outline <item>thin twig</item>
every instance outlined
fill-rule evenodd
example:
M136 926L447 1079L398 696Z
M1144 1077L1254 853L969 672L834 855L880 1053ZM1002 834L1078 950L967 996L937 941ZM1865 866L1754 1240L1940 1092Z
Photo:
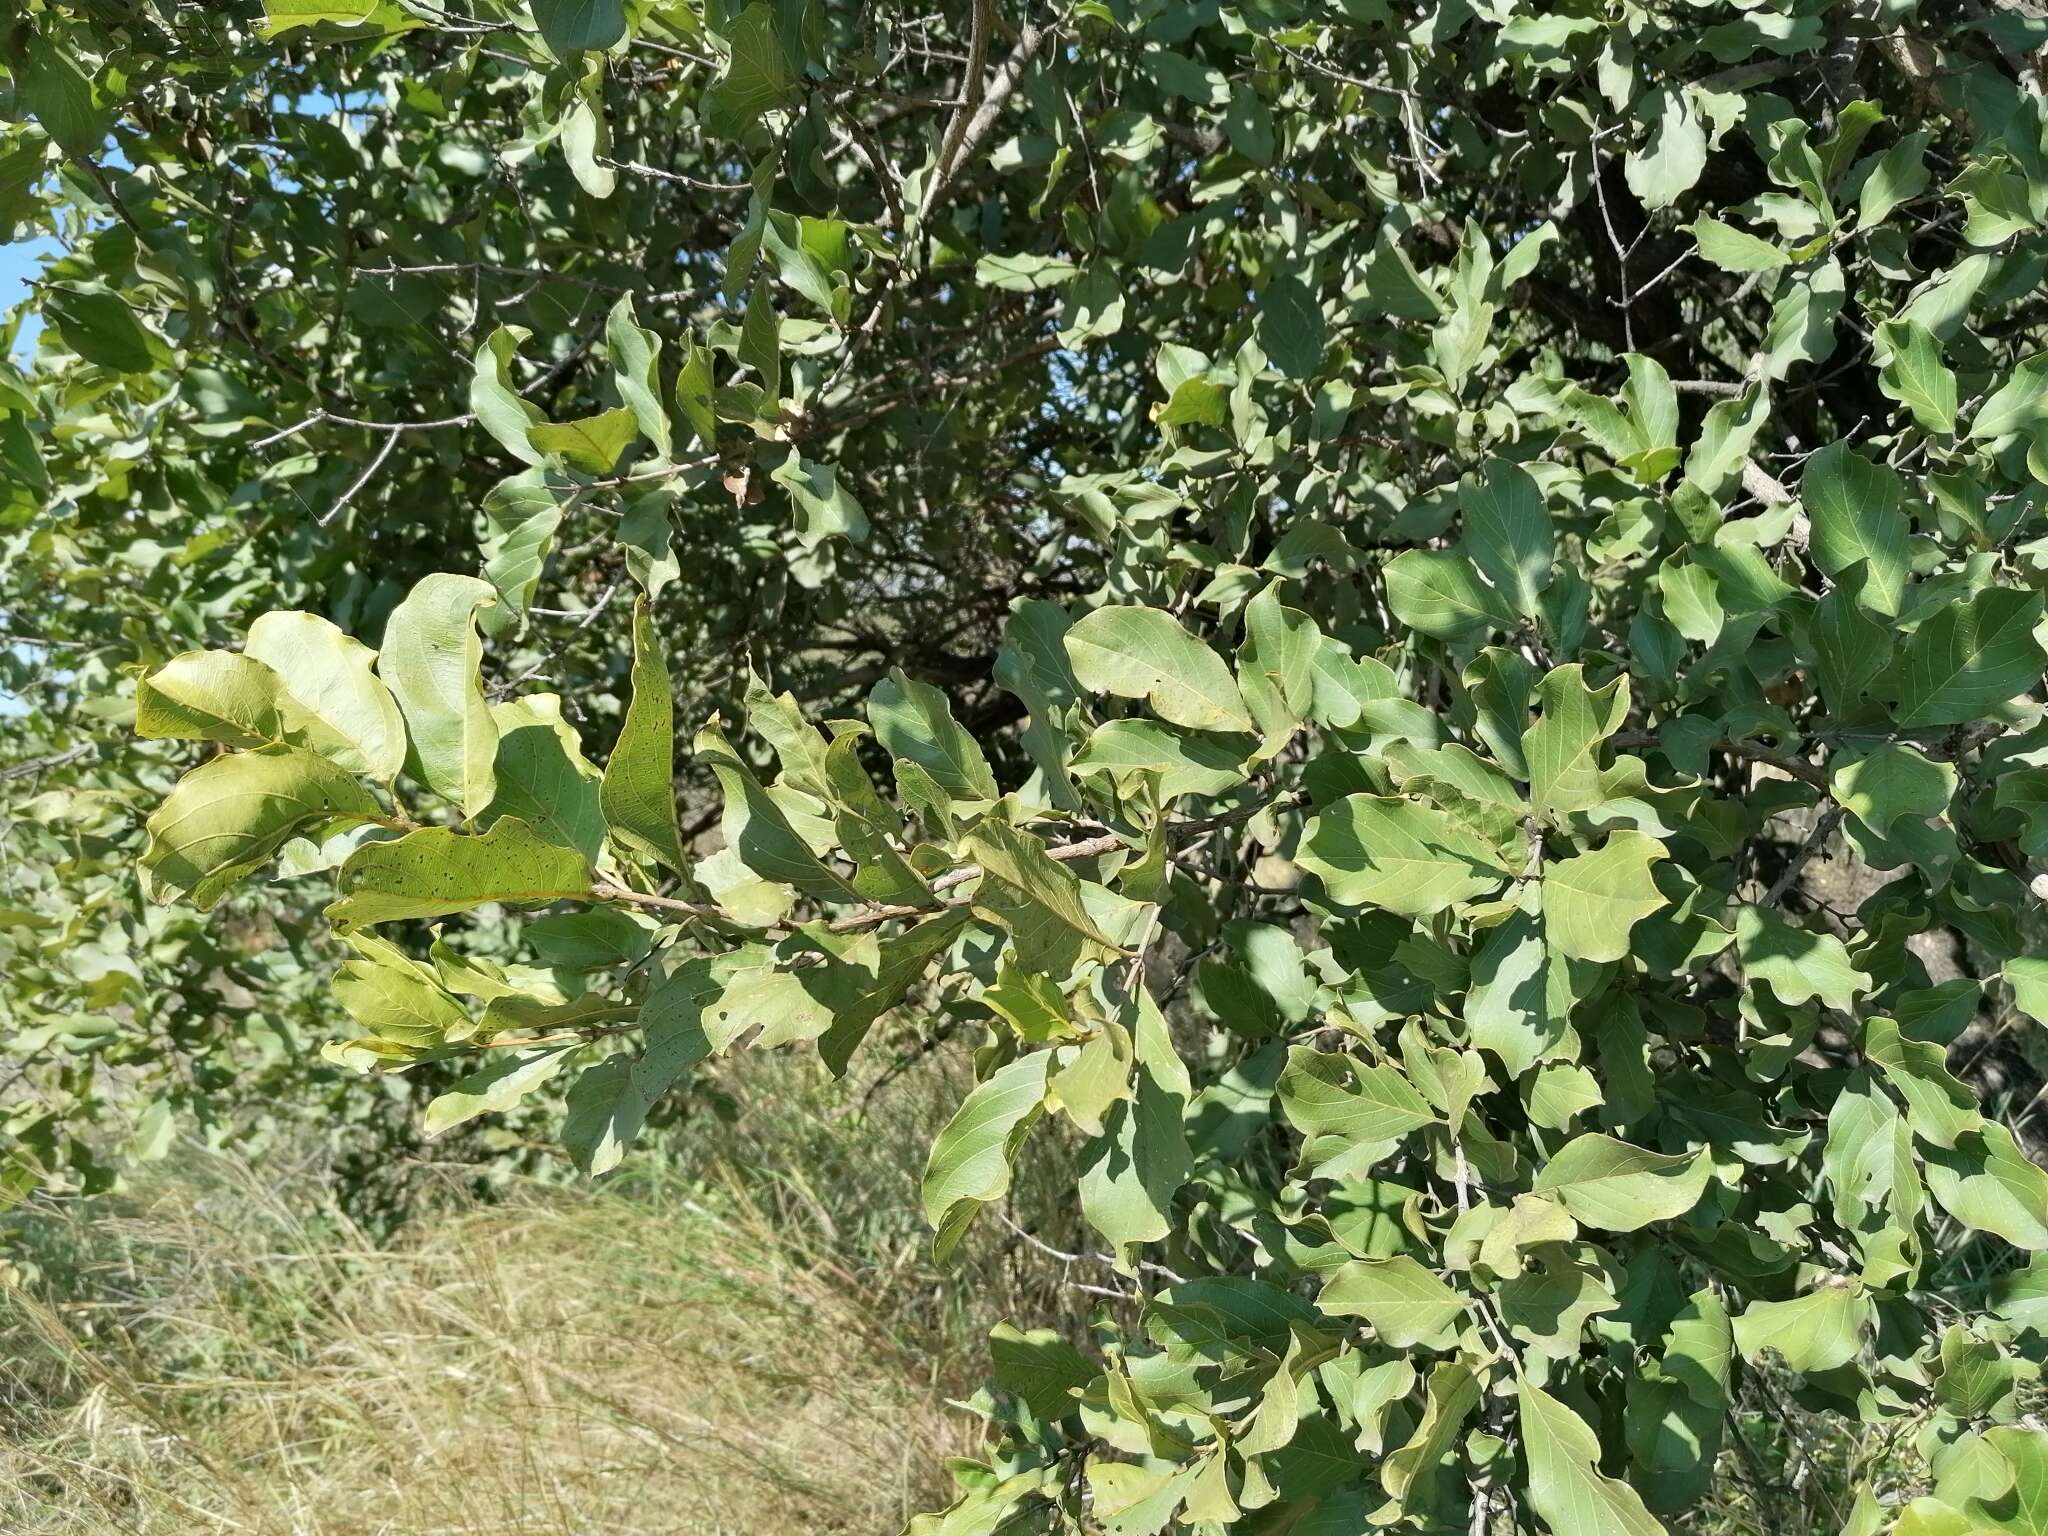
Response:
M84 742L58 753L22 760L0 769L0 782L31 776L91 756L97 751L97 742Z
M328 511L317 520L318 527L327 528L338 519L354 498L376 475L395 450L402 434L387 433L382 446L362 473L340 496Z
M645 907L653 910L672 912L706 920L727 921L725 914L716 907L675 898L640 892L609 882L599 882L592 887L591 894L594 899Z
M1808 863L1818 854L1846 814L1843 807L1835 804L1818 816L1804 841L1763 897L1761 905L1768 907L1776 906L1796 882Z

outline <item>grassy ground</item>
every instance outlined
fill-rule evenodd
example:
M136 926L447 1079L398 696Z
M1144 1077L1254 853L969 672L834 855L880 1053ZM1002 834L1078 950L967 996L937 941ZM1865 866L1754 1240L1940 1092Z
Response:
M1031 1250L992 1235L957 1271L932 1271L913 1196L924 1145L959 1089L937 1064L868 1105L792 1066L767 1063L732 1088L737 1120L703 1117L602 1192L519 1182L482 1204L449 1179L422 1195L429 1212L395 1242L375 1244L326 1200L320 1161L267 1158L258 1166L185 1148L129 1195L34 1219L22 1253L44 1281L0 1294L0 1531L28 1536L229 1531L315 1536L436 1536L440 1533L882 1533L943 1500L943 1458L972 1449L974 1421L945 1400L973 1389L986 1327L1006 1314L1041 1317L1056 1301Z

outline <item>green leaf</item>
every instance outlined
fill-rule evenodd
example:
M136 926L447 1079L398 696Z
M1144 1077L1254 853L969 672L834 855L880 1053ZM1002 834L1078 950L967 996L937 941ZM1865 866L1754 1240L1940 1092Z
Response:
M1657 571L1658 588L1663 598L1664 615L1685 638L1710 646L1718 639L1726 622L1726 616L1718 601L1716 577L1702 565L1665 563Z
M2019 1379L2015 1364L1994 1341L1980 1337L1958 1322L1943 1331L1940 1349L1940 1374L1936 1381L1936 1398L1946 1411L1965 1421L1987 1417L2010 1397Z
M776 26L774 9L758 0L722 29L728 56L723 73L703 98L702 110L707 125L725 137L740 138L767 113L786 104L796 86Z
M172 658L138 680L136 692L136 732L141 738L214 741L235 747L254 747L283 742L287 733L280 713L283 689L277 673L261 662L237 653L218 651L189 651Z
M1963 1137L1954 1148L1930 1148L1924 1173L1928 1189L1938 1203L1962 1225L1973 1230L1991 1232L2017 1247L2033 1250L2048 1248L2048 1175L2020 1150L2010 1130L1995 1122L1985 1122L1974 1135Z
M676 403L684 421L690 428L700 448L714 450L717 444L717 420L713 405L715 386L711 350L698 345L693 337L686 334L681 340L681 354L675 390Z
M208 910L241 878L268 863L289 837L311 827L339 819L345 822L376 819L379 807L353 778L313 752L293 746L267 746L254 751L218 755L184 776L146 823L148 841L139 861L156 900L184 894L201 910Z
M1629 151L1623 164L1626 183L1646 208L1653 210L1669 207L1696 183L1706 163L1707 138L1685 90L1659 86L1641 99L1633 110L1646 131L1642 145Z
M1774 270L1787 264L1791 258L1777 245L1711 217L1702 217L1686 228L1695 236L1700 257L1723 271L1744 273Z
M1316 1304L1326 1315L1364 1317L1381 1343L1393 1349L1448 1348L1456 1336L1456 1325L1470 1307L1468 1301L1407 1255L1386 1258L1351 1260L1328 1274Z
M1461 1357L1436 1364L1429 1377L1422 1416L1406 1443L1383 1459L1379 1470L1380 1482L1390 1497L1390 1506L1374 1516L1375 1525L1392 1525L1389 1513L1398 1515L1406 1505L1426 1510L1434 1484L1441 1480L1440 1465L1455 1444L1464 1423L1481 1401L1481 1382Z
M981 256L975 264L974 279L977 285L1000 291L1026 293L1057 287L1073 280L1081 271L1074 262L1061 257L1027 252L1013 255L991 254Z
M1891 658L1893 636L1890 629L1869 616L1861 599L1862 575L1852 572L1813 607L1810 631L1818 681L1828 704L1838 711L1851 709L1862 703L1866 688L1885 669Z
M374 26L379 35L409 30L424 25L419 19L408 14L390 0L264 0L265 20L260 32L266 39L277 37L300 27L318 28L324 26L347 28Z
M1599 1472L1603 1451L1597 1435L1573 1410L1524 1377L1517 1382L1518 1413L1529 1481L1528 1503L1552 1530L1577 1536L1664 1536L1665 1528L1649 1512L1634 1489Z
M545 455L529 440L533 427L545 419L539 409L520 396L512 381L510 365L520 343L530 334L524 327L499 326L479 345L475 354L469 396L470 409L477 421L511 456L528 465L539 465Z
M1784 379L1797 364L1826 362L1836 346L1836 323L1846 300L1846 280L1840 263L1831 255L1818 265L1794 269L1780 286L1765 336L1764 377L1773 380Z
M1871 988L1870 976L1857 969L1844 944L1833 936L1798 927L1774 910L1747 904L1736 911L1736 949L1746 976L1767 983L1780 1001L1795 1006L1816 998L1837 1011L1852 1012L1857 996Z
M1010 1187L1015 1153L1042 1111L1052 1053L1040 1050L999 1068L969 1094L934 1142L923 1179L921 1199L926 1220L935 1230L935 1253L942 1260L955 1248L981 1207L1001 1199Z
M579 1168L593 1176L614 1169L637 1137L651 1108L682 1078L713 1052L702 1022L703 1008L718 995L735 964L735 956L686 960L653 987L639 1009L638 1018L646 1043L638 1058L618 1053L583 1073L568 1095L568 1116L561 1134Z
M1861 756L1845 762L1840 756L1830 762L1830 783L1837 802L1879 834L1885 833L1902 817L1922 821L1945 813L1957 787L1957 771L1951 763L1932 761L1912 745L1901 743L1882 743Z
M1470 984L1463 1010L1470 1044L1498 1055L1511 1077L1520 1078L1553 1052L1565 1037L1576 995L1568 964L1544 942L1539 903L1526 897L1521 908L1483 936L1471 960Z
M604 771L600 799L604 819L613 836L638 856L658 861L682 874L689 865L681 845L674 787L674 707L668 670L646 601L638 598L634 608L632 690L620 732Z
M527 428L527 442L542 455L558 458L570 466L595 475L607 475L613 472L638 431L635 412L625 407L619 407L565 423L536 422Z
M805 549L813 549L830 537L843 537L855 543L865 542L871 528L861 505L839 484L835 466L807 460L792 451L769 477L788 491L797 514L797 537Z
M1060 316L1058 337L1061 347L1071 350L1083 349L1089 342L1111 339L1123 330L1127 313L1127 297L1112 267L1098 262L1084 270L1068 290Z
M1824 1285L1805 1294L1781 1301L1753 1301L1733 1322L1733 1339L1744 1358L1755 1362L1766 1348L1776 1350L1790 1369L1803 1373L1827 1372L1846 1364L1860 1354L1863 1336L1871 1323L1871 1303L1859 1285Z
M1524 1271L1497 1287L1501 1320L1532 1357L1560 1361L1577 1359L1587 1325L1594 1317L1619 1309L1614 1278L1598 1249L1587 1243L1550 1242L1535 1245Z
M1110 720L1095 729L1070 764L1073 774L1079 778L1108 777L1115 782L1121 795L1135 795L1140 780L1157 777L1162 803L1186 794L1215 796L1247 780L1243 753L1211 737L1184 734L1146 719Z
M859 893L842 877L824 865L792 825L782 808L766 791L717 728L715 720L696 735L696 750L719 779L724 799L722 829L728 848L736 851L743 864L765 880L792 887L818 901L859 902Z
M630 291L622 295L607 316L606 341L612 364L612 377L622 399L631 412L641 434L648 439L657 454L666 459L672 451L670 424L662 394L660 369L661 337L639 325ZM589 4L603 4L608 0L582 0ZM586 46L609 47L609 42ZM623 31L623 13L619 22Z
M440 984L432 968L412 959L390 942L368 933L353 933L342 936L353 953L333 980L333 995L351 1017L376 1038L412 1049L430 1049L471 1037L476 1026L459 1002Z
M1955 1148L1962 1137L1982 1128L1984 1123L1974 1093L1946 1070L1946 1050L1940 1045L1903 1036L1895 1020L1874 1016L1865 1023L1864 1053L1906 1102L1909 1122L1915 1134L1941 1148Z
M365 844L349 856L336 877L340 897L326 909L329 920L340 926L368 925L405 918L431 917L469 910L483 904L534 905L589 897L592 880L589 862L577 851L546 840L527 822L506 816L480 835L439 828L422 828L390 841Z
M32 38L24 36L13 69L19 105L36 118L50 138L69 155L93 163L105 152L114 115L96 88L91 76L73 51L45 33Z
M466 819L477 816L495 795L494 765L498 739L481 683L482 642L475 623L478 609L496 605L495 589L478 578L436 573L423 578L389 616L376 667L396 702L411 736L407 770L460 809Z
M1167 1024L1148 992L1139 988L1132 1031L1135 1049L1130 1093L1113 1104L1102 1132L1082 1149L1079 1160L1078 1193L1084 1218L1108 1243L1121 1271L1136 1273L1138 1246L1165 1239L1173 1233L1173 1198L1192 1170L1184 1120L1192 1089L1189 1075L1174 1047Z
M1191 377L1178 384L1167 401L1154 407L1154 420L1163 427L1206 426L1222 428L1229 419L1229 395L1223 386L1205 377Z
M1296 276L1281 276L1263 285L1258 293L1258 336L1260 345L1280 371L1292 378L1305 379L1313 376L1321 369L1325 332L1323 316L1316 294Z
M452 1087L429 1102L423 1117L423 1129L430 1139L482 1115L503 1113L515 1107L527 1095L554 1077L566 1063L571 1047L559 1046L535 1051L507 1051L493 1057L483 1067L460 1078Z
M1882 325L1879 336L1891 348L1891 357L1880 373L1879 385L1885 395L1907 407L1917 424L1926 431L1947 434L1955 432L1958 400L1956 375L1943 362L1940 342L1926 326L1913 319Z
M2040 682L2045 655L2034 633L2044 613L2041 595L2005 587L1989 587L1963 603L1947 603L1925 619L1907 640L1902 654L1875 686L1893 701L1892 716L1903 727L1956 724L1976 720Z
M1276 1092L1285 1119L1306 1137L1303 1164L1322 1170L1325 1177L1361 1176L1409 1132L1439 1120L1437 1114L1394 1065L1369 1064L1344 1055L1292 1047Z
M1809 460L1800 480L1799 491L1811 519L1811 548L1815 561L1829 576L1838 576L1861 561L1867 572L1861 598L1873 614L1896 618L1910 569L1908 555L1908 520L1901 509L1902 481L1888 466L1876 464L1841 442L1822 449Z
M1522 751L1528 766L1532 807L1541 815L1586 810L1608 798L1598 759L1600 745L1625 722L1631 700L1627 676L1618 676L1596 692L1585 685L1583 666L1575 663L1553 669L1535 688L1535 699L1542 716L1522 737Z
M1051 1422L1077 1410L1079 1395L1103 1374L1101 1370L1052 1329L1019 1330L1007 1323L998 1323L989 1333L991 1372L996 1384L1019 1398L1040 1418Z
M1930 176L1924 162L1924 155L1931 136L1926 130L1906 133L1880 157L1863 183L1859 192L1858 230L1869 230L1881 224L1896 207L1919 196L1929 184Z
M249 626L244 654L269 666L279 678L288 704L288 726L309 746L345 770L389 785L404 766L407 754L405 723L396 698L374 670L378 655L320 615L290 610L264 613Z
M938 916L921 920L905 932L880 940L874 981L855 1002L841 1002L832 1026L818 1042L819 1056L834 1074L844 1076L852 1056L878 1018L905 998L935 956L946 950L969 924L970 912L957 906Z
M1710 497L1721 497L1725 486L1743 469L1755 437L1770 414L1767 381L1759 380L1752 382L1741 395L1716 402L1701 425L1698 436L1685 459L1684 480Z
M1258 728L1222 658L1167 613L1151 607L1115 605L1089 611L1066 632L1063 645L1080 685L1091 692L1145 700L1161 719L1192 729L1254 733Z
M1068 975L1085 953L1106 959L1120 952L1117 942L1101 931L1083 903L1081 883L1067 867L1047 856L1042 839L994 820L984 820L961 844L961 852L981 867L982 877L973 899L976 911L1010 932L1021 963L1029 970L1041 970L1057 979Z
M1677 439L1679 420L1676 392L1665 369L1653 359L1634 352L1625 355L1630 380L1618 400L1609 400L1575 385L1567 386L1563 402L1581 430L1599 444L1604 452L1645 484L1659 483L1680 460Z
M1971 422L1969 437L1977 441L1994 440L2016 432L2030 432L2048 416L2048 353L2041 353L2023 360L1979 408Z
M927 684L911 679L899 667L874 687L870 695L868 713L876 735L894 759L915 761L953 799L971 802L995 801L1000 792L981 746L954 720L946 696Z
M626 34L626 16L623 0L529 0L534 18L543 39L557 57L566 60L579 50L607 50Z
M1396 798L1360 794L1340 800L1307 823L1297 863L1322 878L1332 901L1345 906L1377 906L1408 916L1427 916L1496 889L1513 871L1501 850L1465 823L1432 806Z
M1729 1316L1711 1288L1694 1292L1667 1329L1661 1354L1628 1379L1624 1432L1632 1460L1642 1475L1633 1479L1647 1506L1658 1514L1679 1514L1696 1504L1712 1484L1724 1420L1728 1412L1733 1340Z
M483 576L497 591L500 607L481 616L486 632L496 635L521 624L536 590L565 512L566 497L558 491L562 477L541 468L530 468L498 482L485 496L482 507L489 532L482 542Z
M1298 729L1313 707L1317 666L1324 640L1309 616L1279 602L1277 580L1247 603L1244 616L1246 636L1238 655L1238 679L1243 698L1266 738L1260 755L1270 755Z
M2048 1335L2048 1255L2036 1254L2025 1268L2007 1272L1994 1281L1990 1292L1992 1309L1998 1316L2038 1336Z
M1425 635L1448 641L1462 640L1486 629L1513 629L1516 615L1502 594L1482 583L1470 560L1454 552L1407 550L1388 563L1383 572L1388 605L1400 622Z
M1668 905L1668 898L1658 889L1650 873L1651 864L1668 856L1663 843L1635 830L1612 831L1602 848L1549 863L1543 872L1542 897L1546 939L1569 958L1591 961L1618 961L1630 952L1630 931L1638 920Z
M1554 542L1551 519L1541 489L1527 471L1503 460L1491 459L1479 475L1468 475L1460 482L1458 499L1463 516L1462 550L1493 587L1522 615L1532 618L1541 612L1541 596L1551 583Z
M171 349L118 294L66 283L50 285L43 297L42 314L68 347L87 362L123 374L142 374L171 365Z
M600 803L600 772L584 758L577 732L562 718L560 698L549 694L538 694L492 704L493 720L501 736L495 765L497 790L482 819L489 824L509 815L524 820L548 841L577 850L594 865L602 853L606 826Z
M1565 1145L1538 1173L1533 1187L1540 1192L1552 1192L1581 1224L1609 1231L1630 1232L1659 1221L1674 1220L1691 1210L1704 1190L1713 1169L1707 1153L1661 1155L1598 1133L1585 1133Z
M2006 960L2002 972L2003 978L2013 990L2016 1006L2035 1022L2048 1024L2048 958L2025 956Z

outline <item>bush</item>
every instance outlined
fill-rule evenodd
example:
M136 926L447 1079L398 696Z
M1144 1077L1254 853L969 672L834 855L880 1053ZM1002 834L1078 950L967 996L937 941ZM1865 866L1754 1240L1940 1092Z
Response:
M1085 1329L1027 1313L991 1335L985 1454L914 1532L1507 1530L1642 1535L1751 1478L1764 1524L1824 1503L1846 1531L2033 1530L2048 1440L2019 1416L2040 1355L2048 1176L2029 1155L2048 958L2033 952L2044 823L2047 139L2030 10L1706 4L1683 9L1089 2L1058 13L559 3L461 18L401 0L310 9L273 2L204 34L53 3L12 27L9 210L77 237L35 292L36 366L1 379L23 711L31 904L6 918L32 1023L22 1081L60 1096L15 1114L14 1184L105 1185L103 1061L158 1098L129 1154L157 1152L181 1117L245 1127L248 1084L332 1078L243 1070L241 1013L276 995L328 1064L425 1083L422 1129L553 1124L576 1167L603 1176L734 1053L794 1048L870 1080L953 1039L973 1047L974 1080L933 1140L918 1197L940 1261L991 1222L1102 1304ZM1871 1426L1779 1477L1736 1426L1788 1448L1812 1415ZM131 713L135 738L101 752L68 738Z

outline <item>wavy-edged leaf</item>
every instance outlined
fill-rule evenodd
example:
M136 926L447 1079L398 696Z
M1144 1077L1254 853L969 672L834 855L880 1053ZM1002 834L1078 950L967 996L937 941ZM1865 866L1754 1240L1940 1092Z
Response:
M498 602L494 588L479 578L437 572L422 579L389 615L376 669L402 712L411 742L406 766L426 785L460 808L466 820L483 812L495 793L494 767L498 738L481 680L482 642L475 622L478 610Z
M1223 659L1165 611L1142 606L1116 605L1090 611L1065 631L1064 646L1077 680L1087 691L1146 701L1161 720L1194 729L1253 734L1258 728Z
M1893 702L1893 718L1903 727L1955 724L1976 720L2040 682L2045 657L2035 632L2044 612L2040 594L2004 587L1990 587L1965 602L1945 604L1927 617L1907 640L1902 654L1877 685Z
M523 819L507 816L479 835L442 828L421 828L394 840L363 845L350 856L336 876L340 897L327 908L327 917L339 926L354 926L462 912L487 903L542 905L556 901L589 898L593 884L589 861L574 849L548 841Z
M283 742L286 733L280 712L282 681L269 666L239 653L199 649L174 656L137 680L135 734L144 739L201 740L248 748Z
M234 883L268 862L290 837L312 827L338 820L371 820L380 815L376 803L351 776L313 752L293 746L272 746L215 757L184 776L146 823L147 843L139 861L156 900L183 893L201 910L209 910Z
M1863 1336L1874 1322L1870 1300L1859 1285L1822 1285L1804 1294L1780 1301L1754 1300L1733 1321L1733 1340L1744 1358L1755 1362L1765 1349L1774 1349L1791 1369L1804 1373L1824 1372L1845 1365L1861 1352Z
M1631 1232L1651 1224L1684 1216L1698 1201L1713 1171L1707 1153L1660 1154L1590 1131L1573 1139L1545 1164L1534 1181L1535 1191L1553 1193L1579 1223L1606 1231Z
M1382 1343L1396 1350L1448 1347L1470 1303L1411 1257L1397 1255L1383 1259L1352 1259L1327 1275L1316 1305L1327 1315L1363 1317Z
M1311 820L1304 833L1298 862L1323 880L1332 900L1345 906L1376 906L1409 916L1426 916L1498 888L1513 871L1499 847L1441 809L1398 798L1359 794L1343 798Z
M1489 629L1512 630L1517 619L1505 596L1483 582L1469 558L1457 552L1408 549L1386 565L1383 574L1389 608L1402 623L1424 635L1455 642Z
M688 869L681 843L674 788L674 705L666 661L645 599L635 600L631 693L621 731L604 771L600 797L604 818L613 836L635 854L658 861L681 873Z
M375 673L378 654L320 615L287 609L265 613L252 622L244 645L245 654L272 667L295 710L287 711L287 725L307 745L346 770L388 785L404 767L407 751L405 722L393 693Z
M1651 1514L1634 1488L1599 1471L1603 1453L1598 1435L1570 1408L1523 1376L1517 1384L1518 1415L1527 1467L1529 1503L1552 1531L1577 1536L1666 1536L1664 1526Z
M1636 830L1622 829L1611 832L1601 848L1548 863L1543 872L1542 908L1546 941L1566 957L1589 961L1617 961L1630 952L1630 931L1638 920L1670 904L1651 876L1651 864L1668 856L1663 843Z
M1042 1111L1052 1053L1040 1050L1006 1064L975 1087L943 1129L932 1147L922 1185L922 1204L927 1221L935 1230L935 1251L941 1260L953 1250L982 1206L1002 1198L1010 1186L1016 1150Z

